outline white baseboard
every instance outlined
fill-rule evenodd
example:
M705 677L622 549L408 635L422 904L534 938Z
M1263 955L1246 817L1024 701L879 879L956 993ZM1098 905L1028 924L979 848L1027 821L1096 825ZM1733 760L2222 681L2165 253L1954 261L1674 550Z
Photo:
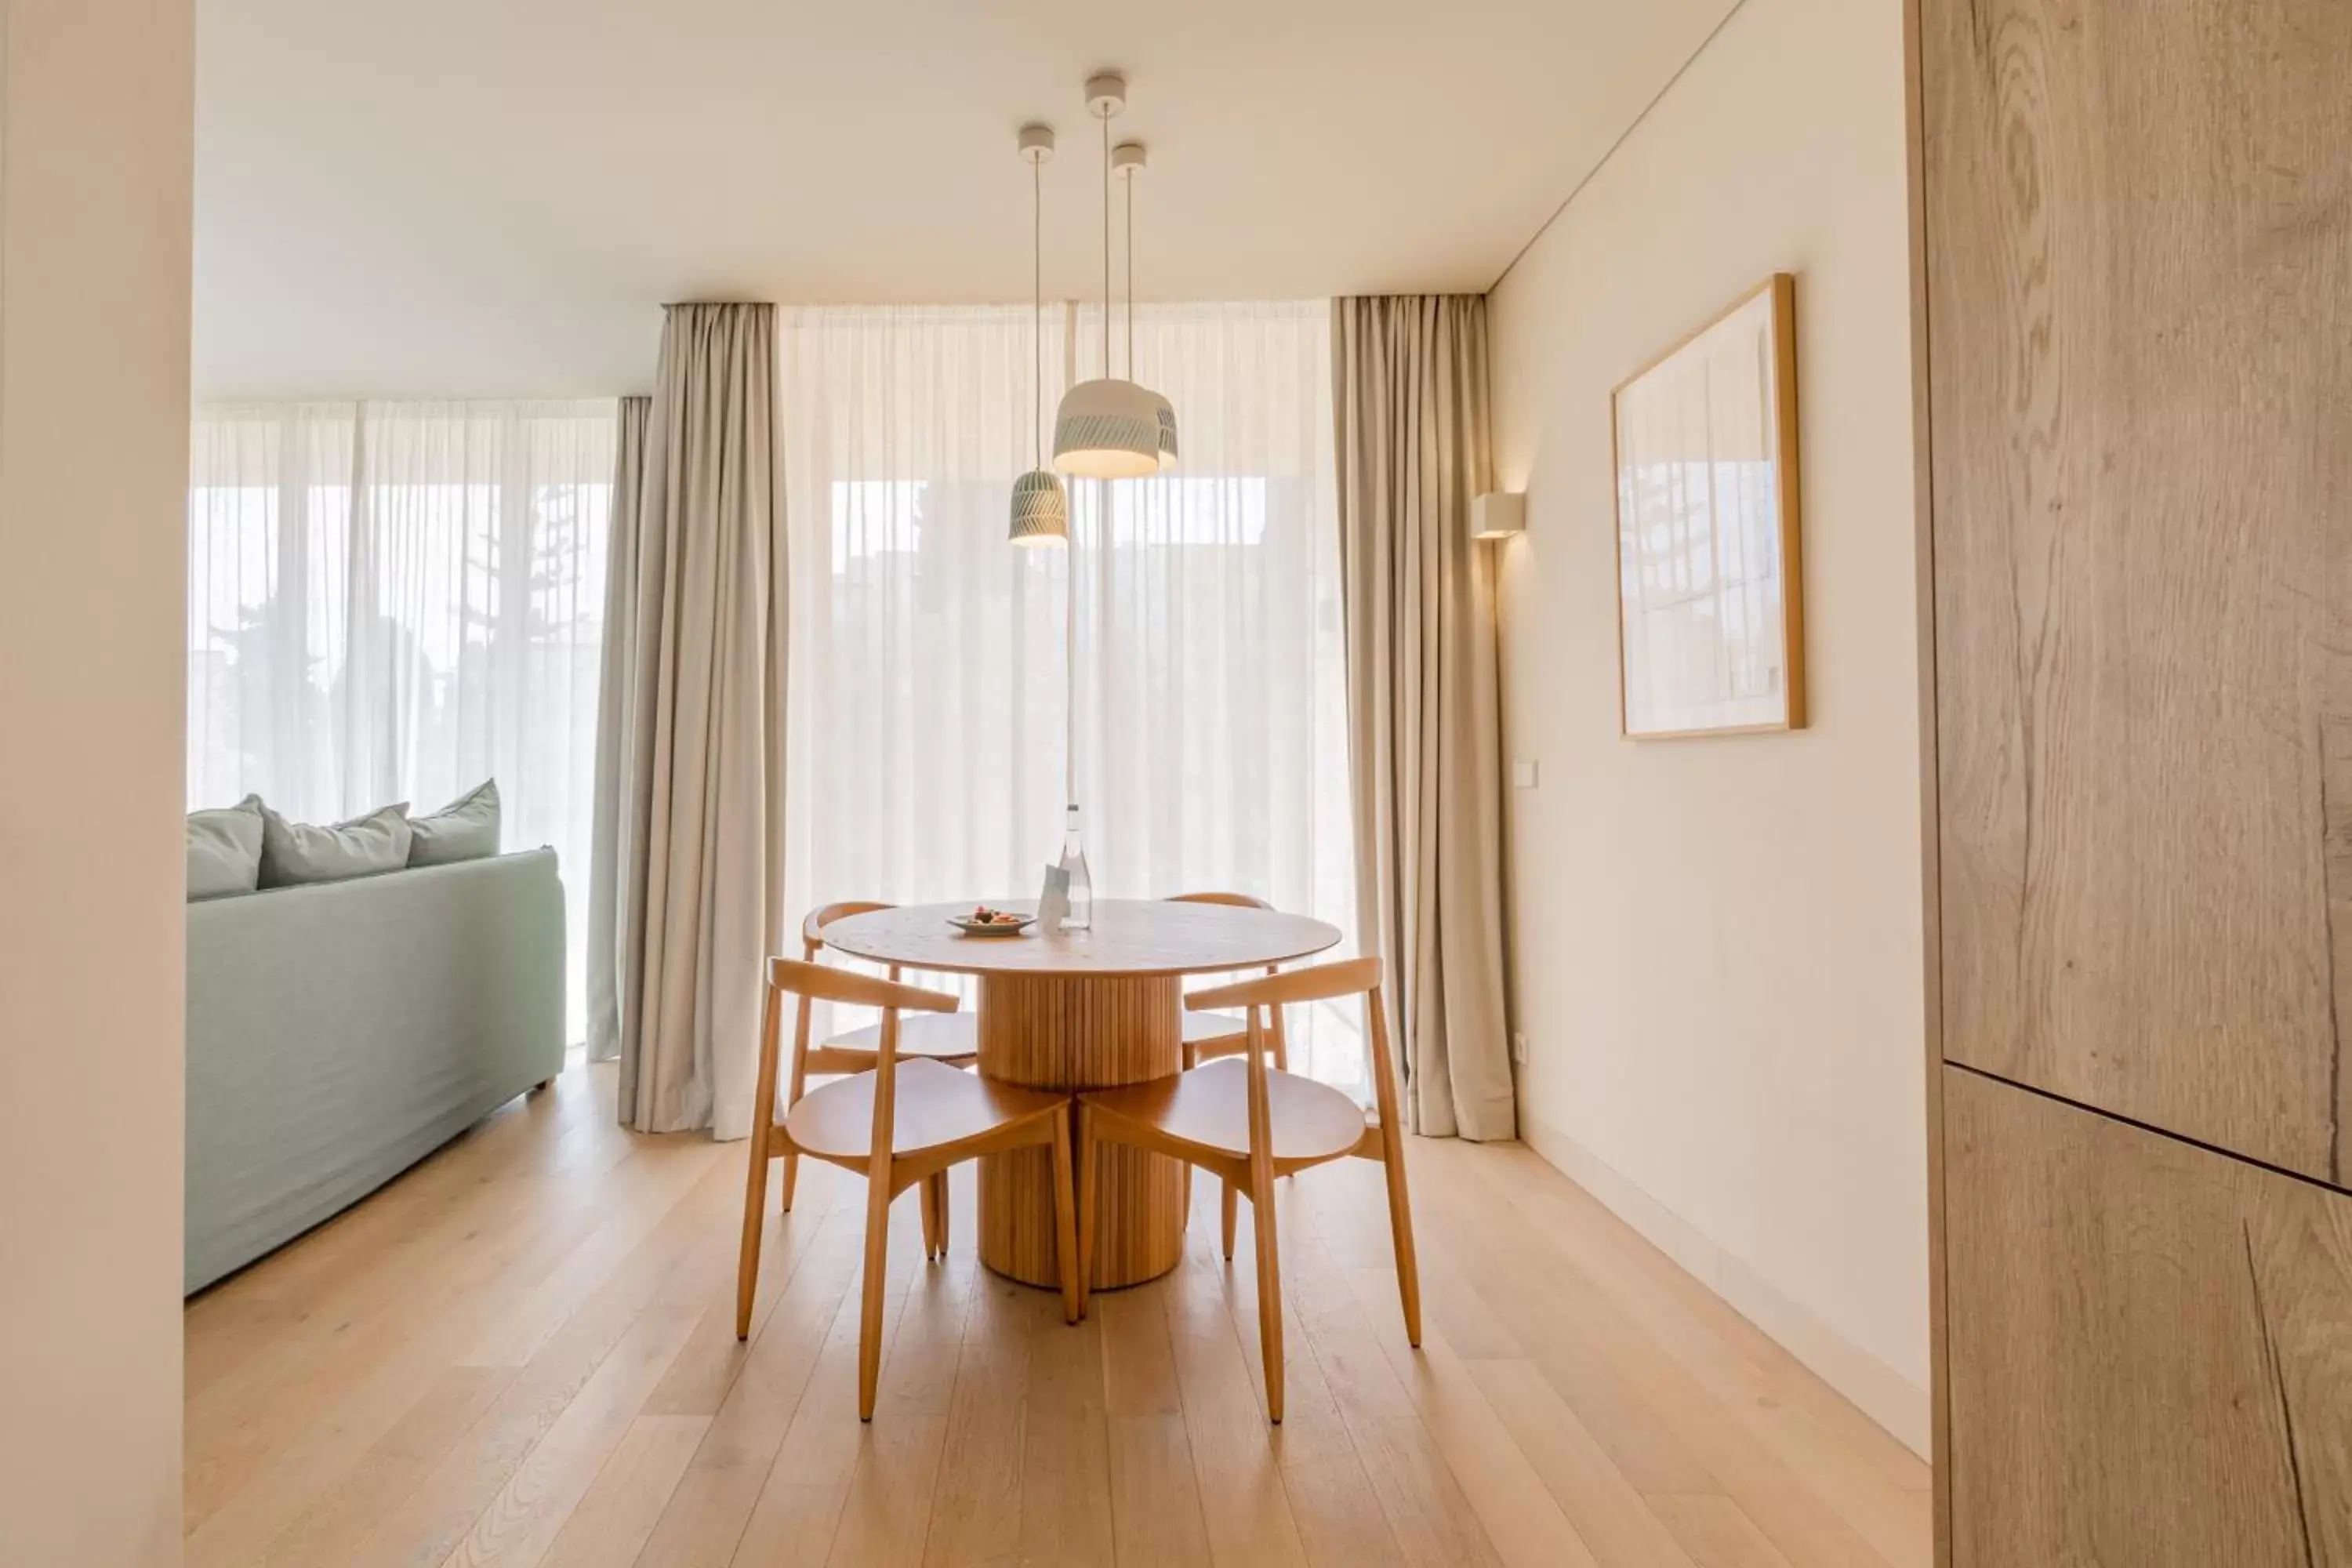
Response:
M1929 1393L1780 1292L1760 1276L1576 1141L1532 1116L1522 1103L1519 1113L1521 1137L1535 1151L1755 1325L1915 1453L1927 1458L1930 1446Z

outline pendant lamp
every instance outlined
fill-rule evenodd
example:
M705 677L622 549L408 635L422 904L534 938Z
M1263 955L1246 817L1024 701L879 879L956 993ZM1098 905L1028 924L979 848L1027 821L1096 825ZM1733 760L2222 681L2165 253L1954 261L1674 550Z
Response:
M1087 87L1089 111L1102 123L1104 153L1103 222L1104 300L1102 376L1072 385L1059 405L1055 428L1054 466L1061 474L1108 479L1142 477L1159 472L1174 461L1174 413L1165 399L1129 379L1114 378L1110 373L1110 209L1108 184L1112 163L1108 122L1125 107L1124 79L1108 72L1090 79ZM1131 284L1130 280L1130 364L1131 374Z
M1022 128L1018 140L1019 153L1033 171L1033 437L1036 466L1018 478L1012 491L1009 531L1012 543L1022 546L1067 544L1069 510L1066 494L1060 478L1045 465L1043 448L1042 251L1042 163L1052 157L1055 142L1051 128L1036 123Z
M1140 142L1126 142L1112 149L1111 167L1125 187L1126 226L1127 363L1131 376L1134 363L1134 249L1133 226L1135 178L1147 167L1147 149ZM1164 470L1173 465L1178 455L1176 415L1170 400L1155 390L1144 389L1153 404L1158 433L1158 468Z

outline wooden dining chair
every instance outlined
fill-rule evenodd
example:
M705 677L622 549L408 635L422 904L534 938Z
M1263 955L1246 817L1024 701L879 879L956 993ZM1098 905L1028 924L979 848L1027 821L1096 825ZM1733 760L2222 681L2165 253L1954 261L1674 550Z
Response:
M738 1340L748 1338L760 1260L768 1162L802 1154L865 1174L868 1184L859 1356L860 1419L871 1419L878 1377L889 1207L898 1194L977 1156L1044 1144L1052 1149L1057 1237L1065 1319L1076 1322L1080 1310L1068 1096L1031 1089L957 1069L933 1058L901 1057L902 1011L948 1016L960 1006L956 996L808 962L769 959L739 1268L737 1319ZM782 997L789 993L800 998L882 1007L873 1068L821 1086L796 1100L778 1123L774 1115Z
M1248 1037L1245 1019L1223 1012L1194 1013L1188 1010L1181 1021L1183 1066L1189 1069L1209 1059L1237 1054L1244 1049ZM1272 910L1273 904L1245 892L1205 891L1170 896L1165 901L1219 905ZM1276 1068L1287 1070L1286 1037L1278 1014L1270 1038ZM1267 964L1265 973L1271 975L1281 972L1278 964Z
M788 1110L804 1096L808 1076L855 1073L874 1067L878 1050L879 1023L811 1043L812 1003L804 994L798 1002L784 1108ZM902 1059L926 1059L959 1067L977 1062L977 1022L971 1015L961 1013L926 1014L901 1020L898 1051ZM803 961L816 963L824 950L822 929L838 920L896 907L881 901L838 901L821 906L807 916L803 926ZM944 1256L948 1246L950 1202L943 1172L924 1191L920 1201L927 1257ZM789 1213L796 1188L798 1156L784 1155L780 1209ZM895 964L888 969L888 978L897 982L901 973Z
M1084 1312L1093 1240L1098 1148L1113 1142L1181 1160L1223 1178L1227 1193L1246 1189L1254 1205L1258 1310L1268 1414L1276 1424L1283 1418L1283 1331L1274 1194L1275 1178L1349 1156L1380 1160L1384 1166L1395 1260L1408 1339L1417 1348L1421 1341L1420 1297L1402 1147L1403 1131L1384 1019L1379 958L1367 957L1286 972L1196 993L1185 998L1187 1008L1244 1007L1248 1035L1239 1059L1218 1059L1171 1077L1078 1096L1079 1215L1079 1302ZM1339 1089L1268 1065L1261 1008L1277 1016L1283 1005L1353 995L1365 997L1370 1065L1375 1090L1376 1121ZM1224 1247L1230 1259L1234 1239L1229 1208Z
M1188 1070L1207 1060L1236 1055L1247 1047L1248 1030L1246 1018L1225 1012L1196 1012L1187 1009L1181 1019L1182 1064ZM1266 900L1244 892L1207 891L1170 896L1165 901L1211 904L1270 910L1276 907ZM1230 1257L1236 1223L1238 1193L1229 1181L1222 1184L1222 1221L1226 1256ZM1280 1010L1276 1008L1268 1039L1276 1068L1287 1071L1286 1034ZM1182 1209L1183 1223L1189 1226L1192 1186L1186 1181ZM1264 969L1267 976L1281 973L1280 964L1272 963Z

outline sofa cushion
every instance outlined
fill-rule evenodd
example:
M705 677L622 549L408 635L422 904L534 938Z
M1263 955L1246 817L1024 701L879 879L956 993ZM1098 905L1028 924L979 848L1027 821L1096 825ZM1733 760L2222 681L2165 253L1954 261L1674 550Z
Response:
M400 869L407 865L412 836L404 802L338 824L326 826L292 823L266 804L262 804L263 838L259 886L268 888L332 881Z
M251 794L233 807L196 811L186 816L186 896L192 900L252 892L258 885L264 833L263 805L258 796Z
M436 865L497 856L500 842L500 804L495 779L489 780L435 813L408 819L413 837L407 863L412 866Z

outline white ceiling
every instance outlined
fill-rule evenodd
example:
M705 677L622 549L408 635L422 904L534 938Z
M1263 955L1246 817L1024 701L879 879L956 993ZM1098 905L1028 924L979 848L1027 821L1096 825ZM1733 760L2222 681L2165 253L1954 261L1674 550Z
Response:
M1045 169L1048 293L1099 289L1099 132L1081 102L1090 69L1124 69L1130 105L1112 132L1148 142L1152 164L1138 189L1138 292L1147 299L1278 298L1487 288L1731 7L1722 0L199 0L195 378L203 395L590 395L640 389L649 381L661 302L685 298L760 298L787 302L985 300L1028 297L1028 180L1013 133L1031 118L1057 128L1062 154Z

